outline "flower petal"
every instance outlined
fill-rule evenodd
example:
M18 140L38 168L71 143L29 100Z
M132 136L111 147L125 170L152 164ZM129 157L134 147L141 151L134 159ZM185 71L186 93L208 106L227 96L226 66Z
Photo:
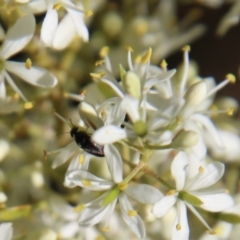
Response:
M180 151L175 157L172 163L171 168L171 173L175 180L176 184L176 189L178 190L182 190L184 186L187 172L186 173L188 164L188 159L187 155L183 152Z
M107 144L113 143L122 139L126 138L127 136L127 134L125 130L121 128L117 127L113 125L108 125L101 128L94 132L94 133L92 136L92 140L97 143L102 145Z
M113 180L116 183L120 183L123 179L123 175L122 170L123 168L122 163L122 159L118 150L111 144L104 146L104 153L107 161L108 167L109 170Z
M68 13L61 21L58 25L55 32L52 43L52 46L54 49L61 50L67 47L71 42L74 38L76 34L76 31L72 24L72 21Z
M154 205L152 211L153 214L158 218L160 218L165 215L176 202L176 196L174 195L171 195L163 197L160 201L155 204Z
M138 214L134 216L130 216L129 213L129 212L133 210L133 209L125 194L121 194L119 197L119 202L122 215L122 216L124 220L134 233L140 238L145 238L146 232L144 223L140 216Z
M23 80L35 86L46 88L50 88L54 87L57 83L58 82L56 77L46 69L39 67L32 67L29 69L26 68L24 63L15 62L11 61L6 61L5 64L5 68L10 72L18 76Z
M189 239L189 229L187 215L187 210L186 206L183 201L178 201L177 206L177 216L175 221L173 225L172 232L172 240L185 240ZM180 229L176 227L179 226L180 228Z
M225 168L223 164L219 162L215 162L207 165L202 174L199 172L197 176L192 179L188 182L186 184L184 188L189 191L192 190L202 189L203 188L208 187L214 184L215 183L223 176Z
M135 98L129 96L125 96L122 101L121 103L121 107L126 113L127 111L127 113L132 121L135 122L140 119L140 115L138 110L139 108L139 100Z
M12 234L13 230L12 227L12 223L4 223L0 224L0 235L2 240L11 240L12 238Z
M229 209L229 208L233 206L234 204L233 198L229 195L225 193L222 193L218 194L213 194L205 195L195 194L203 203L200 207L208 211L213 212L218 212Z
M0 98L5 99L6 97L6 89L4 79L4 75L2 70L0 73Z
M96 207L98 206L89 207L83 210L80 215L79 221L79 225L85 227L93 226L94 225L98 223L106 216L111 217L107 215L110 210L111 213L112 209L112 205L114 205L115 207L117 199L116 198L113 202L106 207Z
M88 30L84 22L83 17L84 17L84 13L81 12L71 8L67 7L66 8L72 20L74 26L78 34L83 40L83 41L87 42L89 39L89 35Z
M52 43L55 33L56 30L58 25L58 14L56 10L51 6L49 6L45 17L43 21L41 31L41 35L40 35L42 40L46 46L52 47Z
M0 52L0 56L4 59L8 59L9 57L23 49L31 39L34 33L35 29L35 19L33 15L29 14L17 20L15 24L8 30L5 41L2 46Z
M112 187L113 183L113 182L100 178L84 170L73 170L75 171L68 172L66 178L70 181L77 185L78 186L82 186L80 187L86 188L93 191L99 191L108 189Z
M61 149L59 154L55 157L52 164L52 168L54 169L63 164L74 154L74 150L75 148L75 152L78 148L75 143L76 142L70 142L72 143L68 144L65 148Z
M163 194L156 188L146 184L134 184L136 185L131 185L127 187L127 188L124 192L128 194L130 196L137 201L142 203L145 204L153 204L159 201L160 201L163 196Z

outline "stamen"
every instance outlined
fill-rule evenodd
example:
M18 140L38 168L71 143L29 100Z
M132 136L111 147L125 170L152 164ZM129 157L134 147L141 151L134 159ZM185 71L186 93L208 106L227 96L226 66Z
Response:
M228 74L226 77L226 79L220 83L214 88L207 93L206 98L207 98L215 93L227 85L229 83L233 83L231 84L235 83L235 76L232 74Z
M104 62L105 64L105 60L99 60L95 62L95 66L99 66L103 64Z
M74 212L79 212L85 209L86 207L86 205L84 204L79 204L78 206L74 208Z
M164 70L167 70L167 67L168 65L165 59L163 59L160 64L160 68L161 66L162 70L166 71Z
M53 109L52 114L54 115L59 119L70 126L71 127L72 127L68 120L64 118L64 117L59 114Z
M33 108L34 104L34 102L26 102L24 105L24 109L28 110L29 109Z
M198 170L201 175L204 171L204 169L201 165Z
M223 110L217 109L218 108L214 105L213 105L210 110L200 111L197 112L200 113L201 113L205 115L212 116L217 116L219 114L227 114L228 116L232 116L234 114L235 110L235 108L233 107L231 107L227 109Z
M182 48L182 49L184 52L184 62L183 67L184 67L183 71L183 75L181 81L179 92L180 96L183 96L185 87L186 85L189 69L189 57L190 47L191 46L187 45Z
M63 95L64 97L70 99L80 102L84 101L86 92L85 89L83 92L79 94L75 94L64 92Z
M127 214L129 215L127 216L134 217L137 215L137 211L133 210L129 210Z
M174 189L170 190L166 195L167 196L174 195L176 192L176 190Z
M53 6L53 10L54 8L57 12L58 11L62 8L62 4L60 3L55 4Z
M152 48L149 48L148 50L144 55L141 60L142 65L143 64L147 64L145 63L150 62L150 60L152 53Z
M178 223L176 226L176 230L178 231L181 230L181 225Z
M83 185L88 187L92 186L92 182L88 180L84 179L80 180L82 181Z
M128 184L124 182L118 184L118 189L122 191L126 189L128 186Z
M88 9L85 13L86 16L89 17L93 15L93 11L89 10Z
M94 78L99 79L103 77L106 73L104 72L101 72L97 73L90 73L90 76Z
M130 46L126 46L126 48L128 51L128 57L127 55L129 68L132 72L134 70L132 62L131 53L132 55L133 50Z
M25 67L28 69L30 69L32 65L32 62L30 58L28 58L25 62Z
M82 165L84 164L84 155L82 154L80 154L78 160L79 164Z
M214 232L212 229L204 219L197 211L192 205L187 203L186 201L185 203L187 206L192 212L202 223L208 230L210 232Z

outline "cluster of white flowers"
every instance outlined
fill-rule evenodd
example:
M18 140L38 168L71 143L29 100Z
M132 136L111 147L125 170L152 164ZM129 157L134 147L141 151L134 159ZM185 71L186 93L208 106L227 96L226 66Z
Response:
M227 74L225 79L218 85L212 77L201 78L195 65L189 58L190 46L186 44L203 34L206 28L201 24L190 25L197 19L189 14L178 24L176 20L175 1L161 0L151 14L147 13L147 1L138 2L134 14L131 10L122 17L108 0L20 0L10 1L0 0L0 71L0 123L0 239L9 240L14 236L18 239L78 240L83 239L162 239L166 240L209 239L232 239L240 233L232 224L240 222L239 197L234 188L226 189L238 180L235 166L230 164L240 160L240 131L238 120L231 116L238 110L238 102L231 98L215 99L215 94L229 83L235 83L234 74ZM183 64L175 69L169 69L166 61L162 59L183 45ZM238 14L239 4L237 0L219 29L221 34L227 31ZM92 82L80 94L68 93L79 87L77 81L71 81L77 76L91 76ZM58 133L69 126L68 137L73 138L69 144L65 138L57 143L54 125ZM205 0L200 3L213 7L223 5L221 0L211 1ZM195 234L192 222L197 225L199 221L203 229ZM78 107L67 109L66 98ZM40 152L44 149L44 155L45 162L39 161ZM130 2L123 1L122 9L132 6ZM99 50L101 60L94 59ZM227 169L231 177L223 177ZM88 67L75 66L79 62ZM92 18L92 9L97 19ZM84 52L83 57L79 52L79 48ZM96 60L93 73L93 63L92 59ZM106 46L109 41L113 48ZM226 168L223 162L230 163ZM31 88L28 84L41 89ZM151 64L160 62L159 66Z

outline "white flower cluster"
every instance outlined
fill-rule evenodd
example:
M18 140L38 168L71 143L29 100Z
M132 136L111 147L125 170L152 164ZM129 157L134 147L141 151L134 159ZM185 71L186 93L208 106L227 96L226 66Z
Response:
M99 61L99 72L90 74L98 82L109 86L115 92L115 97L110 97L101 104L92 105L82 100L78 107L82 126L75 126L71 123L72 129L70 133L75 141L69 144L66 148L60 149L58 155L53 162L53 168L57 167L71 158L72 159L65 176L65 186L70 188L78 186L91 191L105 191L100 196L89 202L79 204L75 209L79 214L79 226L89 227L103 221L102 229L111 231L111 217L117 204L119 204L121 215L123 219L134 233L140 238L146 238L146 231L144 222L138 213L133 207L129 197L139 203L153 206L151 212L157 218L163 217L172 208L176 209L175 218L171 224L172 228L171 239L189 239L189 229L187 215L187 208L194 213L210 232L214 232L198 211L199 208L212 212L219 212L230 208L234 203L232 197L221 187L213 191L212 186L222 178L225 169L224 164L207 159L207 146L206 138L210 138L216 149L223 149L223 142L218 131L206 113L213 100L214 93L228 83L235 80L233 75L229 74L224 82L216 86L212 78L202 79L196 76L189 76L190 63L188 55L190 49L187 45L183 48L184 56L184 65L179 74L175 69L168 71L164 60L159 68L150 64L151 48L143 56L139 56L133 64L131 57L132 48L128 47L128 67L127 71L120 64L120 82L112 75L110 60L107 55L108 49L104 48L101 53L105 61ZM156 172L147 171L148 165L160 168L166 164L170 165L171 175L175 182L161 179L157 179L167 187L168 191L157 188L149 182L137 183L133 180L143 171L156 177ZM106 160L110 178L101 178L89 172L89 159L97 157L102 162ZM131 169L126 172L124 165L129 165ZM55 113L61 119L66 123L69 123L59 115ZM128 153L123 154L123 149L128 149ZM83 129L87 126L87 132ZM90 139L90 131L93 133Z
M181 240L196 239L234 239L240 231L231 224L240 222L239 197L233 189L225 189L238 180L235 164L240 158L240 132L239 121L230 117L239 104L232 98L215 99L216 93L229 83L235 83L235 78L231 73L218 85L212 77L199 78L195 65L189 60L190 45L183 46L183 65L175 69L168 69L165 59L157 66L152 64L203 34L206 28L201 24L191 25L198 18L190 13L178 23L175 10L177 0L160 0L155 9L149 8L156 5L147 1L117 1L97 0L92 1L78 0L0 0L0 133L0 240L21 239L77 240L82 239L147 239ZM101 59L96 62L96 71L89 74L94 82L86 87L90 90L83 91L79 94L65 93L79 87L76 78L88 76L99 49ZM232 8L219 26L219 33L223 34L238 20L239 2L235 1ZM56 143L53 120L61 131L66 126L70 127L70 137L74 140L63 147L66 141ZM42 149L54 149L58 143L61 147L52 152L43 151L45 155L56 154L51 164L37 160ZM213 7L223 5L223 0L205 0L200 3ZM66 108L66 96L77 103L78 107L71 112ZM192 220L196 223L201 222L204 229L193 237ZM133 49L128 44L126 55L122 48L130 42L140 54L133 59ZM223 178L226 169L233 173L229 180ZM74 113L75 117L68 120L64 117ZM55 108L55 119L49 113ZM89 18L93 13L89 9L95 10L93 18ZM224 161L231 164L225 168ZM109 43L114 47L103 47ZM42 89L31 88L28 84ZM87 26L93 21L89 31ZM131 9L125 14L125 8ZM116 6L122 9L119 13Z

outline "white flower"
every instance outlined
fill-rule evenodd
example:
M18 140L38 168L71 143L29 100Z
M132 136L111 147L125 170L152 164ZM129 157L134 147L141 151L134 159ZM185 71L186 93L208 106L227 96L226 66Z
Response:
M13 230L12 227L12 223L4 223L0 224L0 232L1 240L11 240L12 238L12 234Z
M132 207L126 195L133 197L137 201L146 204L152 204L159 200L163 195L158 190L151 186L144 184L139 184L127 186L127 184L123 184L121 190L121 182L123 181L122 174L122 160L118 151L113 145L105 145L104 151L110 173L112 177L112 180L101 179L86 171L80 170L69 172L67 178L79 186L96 191L109 190L93 201L77 207L77 209L81 210L79 220L80 226L92 226L103 220L105 220L104 229L108 229L109 227L110 218L117 202L118 199L119 201L121 213L124 220L138 237L145 238L145 229L143 221L137 213Z
M53 87L57 84L57 79L49 72L43 68L39 67L27 66L27 64L8 60L11 56L15 54L24 48L31 39L34 33L35 27L35 20L32 14L29 14L17 20L17 21L7 32L5 40L2 45L0 49L0 98L6 98L6 92L5 81L16 91L23 100L27 102L27 100L19 89L14 82L9 72L19 77L23 80L35 86L40 87L48 88Z
M224 172L224 165L218 162L211 163L204 168L199 168L199 172L197 175L190 179L187 178L188 174L188 158L184 152L179 152L172 163L171 170L172 175L176 183L176 190L172 190L164 197L159 202L154 205L153 210L153 214L157 217L161 217L167 213L174 204L178 205L177 206L177 215L173 225L172 232L172 239L183 240L188 239L189 233L189 229L187 221L187 207L196 215L205 226L209 228L207 224L200 215L194 208L192 205L195 205L208 211L214 212L218 212L230 208L233 204L233 200L231 196L222 191L213 190L207 188L216 183L222 176Z
M36 13L47 11L42 25L41 32L41 38L45 45L54 49L61 50L65 48L69 45L76 35L79 35L84 41L88 41L89 35L88 30L85 24L84 19L85 14L83 8L82 4L75 5L72 1L68 0L39 0L37 1L33 1L23 7L26 11L30 11ZM62 8L68 12L59 23L58 17L58 10Z

